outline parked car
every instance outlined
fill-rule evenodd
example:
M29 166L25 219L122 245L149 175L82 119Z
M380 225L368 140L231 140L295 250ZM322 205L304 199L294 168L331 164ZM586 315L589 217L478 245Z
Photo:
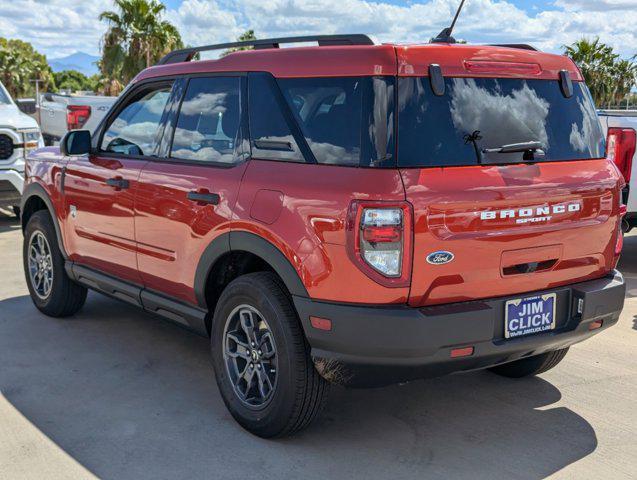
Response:
M623 226L624 232L630 231L637 223L637 187L635 183L637 179L637 173L633 170L637 168L637 110L601 110L599 115L604 133L607 139L608 158L615 163L625 179L626 185L623 192L623 201L626 205L627 213L624 217Z
M76 129L85 129L93 132L103 118L114 103L117 97L86 95L73 95L46 93L41 96L38 115L42 132L46 145L51 145L61 139L68 131Z
M19 217L19 207L23 190L25 157L30 151L43 146L39 128L36 121L20 111L2 83L0 81L0 208L11 208Z
M71 131L57 148L42 149L28 157L28 182L23 199L24 263L31 298L38 309L54 318L72 315L83 306L89 288L123 300L209 336L217 385L230 412L243 427L262 437L284 436L303 428L322 410L331 382L366 388L484 367L509 378L537 375L558 365L571 346L617 323L624 302L625 282L616 268L621 249L622 175L605 157L603 133L581 74L570 59L521 46L423 45L378 45L364 35L312 37L319 45L279 49L279 44L308 41L308 37L263 40L231 45L258 47L213 60L191 61L199 51L230 47L226 44L175 51L137 76L95 132Z

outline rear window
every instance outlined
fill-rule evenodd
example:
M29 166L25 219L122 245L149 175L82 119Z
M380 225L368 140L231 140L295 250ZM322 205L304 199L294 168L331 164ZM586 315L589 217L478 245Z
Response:
M584 84L574 81L574 95L569 98L563 97L558 81L479 78L445 78L446 89L444 96L437 96L432 92L429 77L400 78L398 86L398 139L398 161L400 166L413 167L475 165L478 161L474 144L466 137L477 132L477 145L479 149L493 149L506 145L527 142L540 142L545 155L535 160L551 161L599 158L604 157L604 139L592 101ZM490 153L482 155L484 163L502 163L522 161L523 152L510 153Z

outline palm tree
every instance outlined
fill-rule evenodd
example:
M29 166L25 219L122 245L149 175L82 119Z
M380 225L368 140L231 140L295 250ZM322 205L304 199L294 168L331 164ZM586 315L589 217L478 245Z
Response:
M237 39L238 42L256 40L257 38L254 32L254 30L250 29L240 35ZM237 47L228 49L222 52L220 56L223 57L231 53L238 51L249 50L254 47L248 46L246 47Z
M578 65L596 103L599 107L622 103L637 84L637 65L634 61L635 57L631 59L622 59L614 52L613 48L600 42L599 37L592 40L582 39L569 46L565 46L565 53Z
M102 45L102 57L99 63L100 69L105 80L112 85L115 80L120 84L126 84L141 70L155 64L162 56L175 49L184 47L178 29L169 22L161 19L165 10L165 6L157 0L113 0L118 11L105 11L100 14L99 19L108 22L109 27L103 38Z
M15 98L20 96L29 95L34 93L34 84L32 80L39 79L44 89L54 89L54 78L45 56L37 52L30 43L15 39L6 39L0 37L0 79L11 95Z
M571 45L565 47L565 53L578 65L596 103L600 105L608 101L613 89L613 68L619 56L613 52L613 48L602 43L598 37L593 40L583 39L579 40Z
M614 104L618 105L622 103L630 93L637 83L637 64L630 60L623 59L616 62L612 72L614 81L611 100Z

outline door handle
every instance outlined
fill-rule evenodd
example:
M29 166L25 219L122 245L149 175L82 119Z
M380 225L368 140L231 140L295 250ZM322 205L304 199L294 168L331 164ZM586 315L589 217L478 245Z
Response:
M208 204L211 205L218 205L220 201L220 196L215 193L194 191L190 191L187 195L188 200L190 200L199 204L204 205Z
M121 178L109 178L111 179L107 179L105 183L109 186L113 187L117 190L125 189L129 188L129 181Z

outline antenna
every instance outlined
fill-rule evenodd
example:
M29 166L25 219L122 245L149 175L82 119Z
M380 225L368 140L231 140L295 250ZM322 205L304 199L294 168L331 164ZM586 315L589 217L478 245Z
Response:
M450 27L444 28L438 35L438 36L431 40L431 43L456 43L455 37L452 37L452 33L460 13L466 0L462 0L456 12Z

